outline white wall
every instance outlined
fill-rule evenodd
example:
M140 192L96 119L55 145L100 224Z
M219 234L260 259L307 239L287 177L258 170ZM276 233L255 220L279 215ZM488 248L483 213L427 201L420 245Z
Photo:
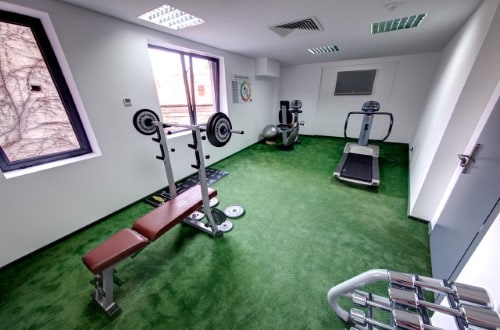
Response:
M412 55L314 64L285 67L281 70L280 94L282 99L301 99L303 103L303 113L300 118L306 122L301 130L302 134L333 136L343 137L344 122L349 111L361 111L361 105L367 100L375 100L381 103L381 111L393 113L394 119L394 127L388 141L405 143L409 143L420 115L439 59L438 53ZM333 96L337 71L361 70L366 69L377 69L372 96ZM371 137L376 138L382 138L385 132L387 122L382 121L380 126L374 125ZM360 125L356 122L360 117L351 117L349 135L357 138Z
M499 213L485 235L458 276L456 281L482 287L488 291L495 306L495 311L500 312L500 283L498 280L498 275L500 272L500 263L495 262L498 258L498 251L500 251L500 240L497 238L500 237L500 214Z
M304 126L300 126L300 134L311 135L315 135L315 121L318 98L318 94L320 87L322 66L317 64L306 64L308 65L285 66L281 67L280 73L279 100L292 100L297 99L301 100L303 104L302 108L303 112L299 116L299 120L304 122ZM273 107L273 115L271 124L277 124L278 120L279 102Z
M411 142L414 151L410 156L410 183L409 214L417 218L431 220L445 191L457 164L456 154L463 152L481 115L498 81L500 66L496 65L500 56L500 45L498 41L498 22L490 25L497 11L498 0L485 0L463 27L444 49L440 65L416 132ZM494 21L498 21L497 13Z
M9 263L75 231L165 186L166 182L163 166L155 157L159 150L157 145L148 138L136 132L132 125L132 116L140 108L160 109L148 56L147 47L148 40L169 43L224 57L226 80L233 72L255 76L255 60L209 47L128 23L57 1L47 0L11 0L7 2L43 11L49 14L71 70L98 142L102 150L102 156L92 159L36 173L9 179L0 176L0 204L2 229L0 233L0 267ZM276 79L253 79L253 102L246 104L232 104L230 100L225 103L234 128L246 130L243 136L235 135L224 148L207 147L206 153L210 154L212 163L256 142L264 125L271 121L271 110L276 106L278 84ZM178 179L195 171L190 166L195 157L185 148L190 136L173 139L173 145L178 151L173 154L174 172ZM122 101L123 97L131 97L133 106L129 108L124 107ZM231 95L229 81L226 86L226 95Z

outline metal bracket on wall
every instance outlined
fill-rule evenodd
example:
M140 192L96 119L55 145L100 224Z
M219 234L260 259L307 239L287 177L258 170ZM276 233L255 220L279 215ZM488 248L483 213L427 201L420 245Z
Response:
M474 157L478 150L481 145L480 144L476 144L473 149L470 155L464 154L459 154L457 155L460 160L460 166L463 168L462 173L466 174L471 164L475 162L475 158Z

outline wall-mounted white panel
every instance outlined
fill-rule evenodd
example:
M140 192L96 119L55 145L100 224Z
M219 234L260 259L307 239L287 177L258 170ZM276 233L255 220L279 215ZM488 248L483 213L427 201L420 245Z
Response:
M267 58L258 58L256 62L256 75L259 76L279 77L280 73L280 65L278 61Z

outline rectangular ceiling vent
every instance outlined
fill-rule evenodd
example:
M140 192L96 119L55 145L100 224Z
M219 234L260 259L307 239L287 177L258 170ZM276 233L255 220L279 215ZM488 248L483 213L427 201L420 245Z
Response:
M326 46L311 48L309 48L308 51L313 54L321 54L338 52L341 50L335 45L328 45L330 46Z
M427 12L422 14L414 15L406 17L398 18L385 21L378 22L372 23L371 28L371 33L374 34L400 30L409 29L418 27L427 16Z
M324 31L323 28L319 22L316 17L308 17L310 18L301 19L289 22L279 24L269 27L271 30L283 38L288 37L302 35Z

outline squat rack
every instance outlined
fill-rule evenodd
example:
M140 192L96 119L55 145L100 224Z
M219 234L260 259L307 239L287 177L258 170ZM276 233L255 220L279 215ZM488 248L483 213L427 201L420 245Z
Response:
M160 121L156 113L148 109L142 109L135 114L133 119L134 127L141 133L147 135L157 134L152 140L160 144L161 155L155 157L163 162L168 183L169 191L171 198L177 197L177 190L170 157L170 152L175 152L175 149L169 149L167 141L167 133L170 134L169 128L178 127L192 132L193 143L187 146L195 151L196 164L190 165L197 170L200 183L203 203L202 209L207 218L209 223L209 228L202 222L188 217L183 221L189 225L219 238L224 231L229 231L233 226L229 220L219 221L221 214L214 209L211 209L207 182L205 160L210 157L204 155L203 147L201 141L207 138L210 143L217 147L221 147L228 143L231 137L232 133L241 134L245 131L233 130L230 120L224 113L215 113L210 116L206 124L194 125L190 125L174 123L164 123ZM201 135L206 132L206 137Z

